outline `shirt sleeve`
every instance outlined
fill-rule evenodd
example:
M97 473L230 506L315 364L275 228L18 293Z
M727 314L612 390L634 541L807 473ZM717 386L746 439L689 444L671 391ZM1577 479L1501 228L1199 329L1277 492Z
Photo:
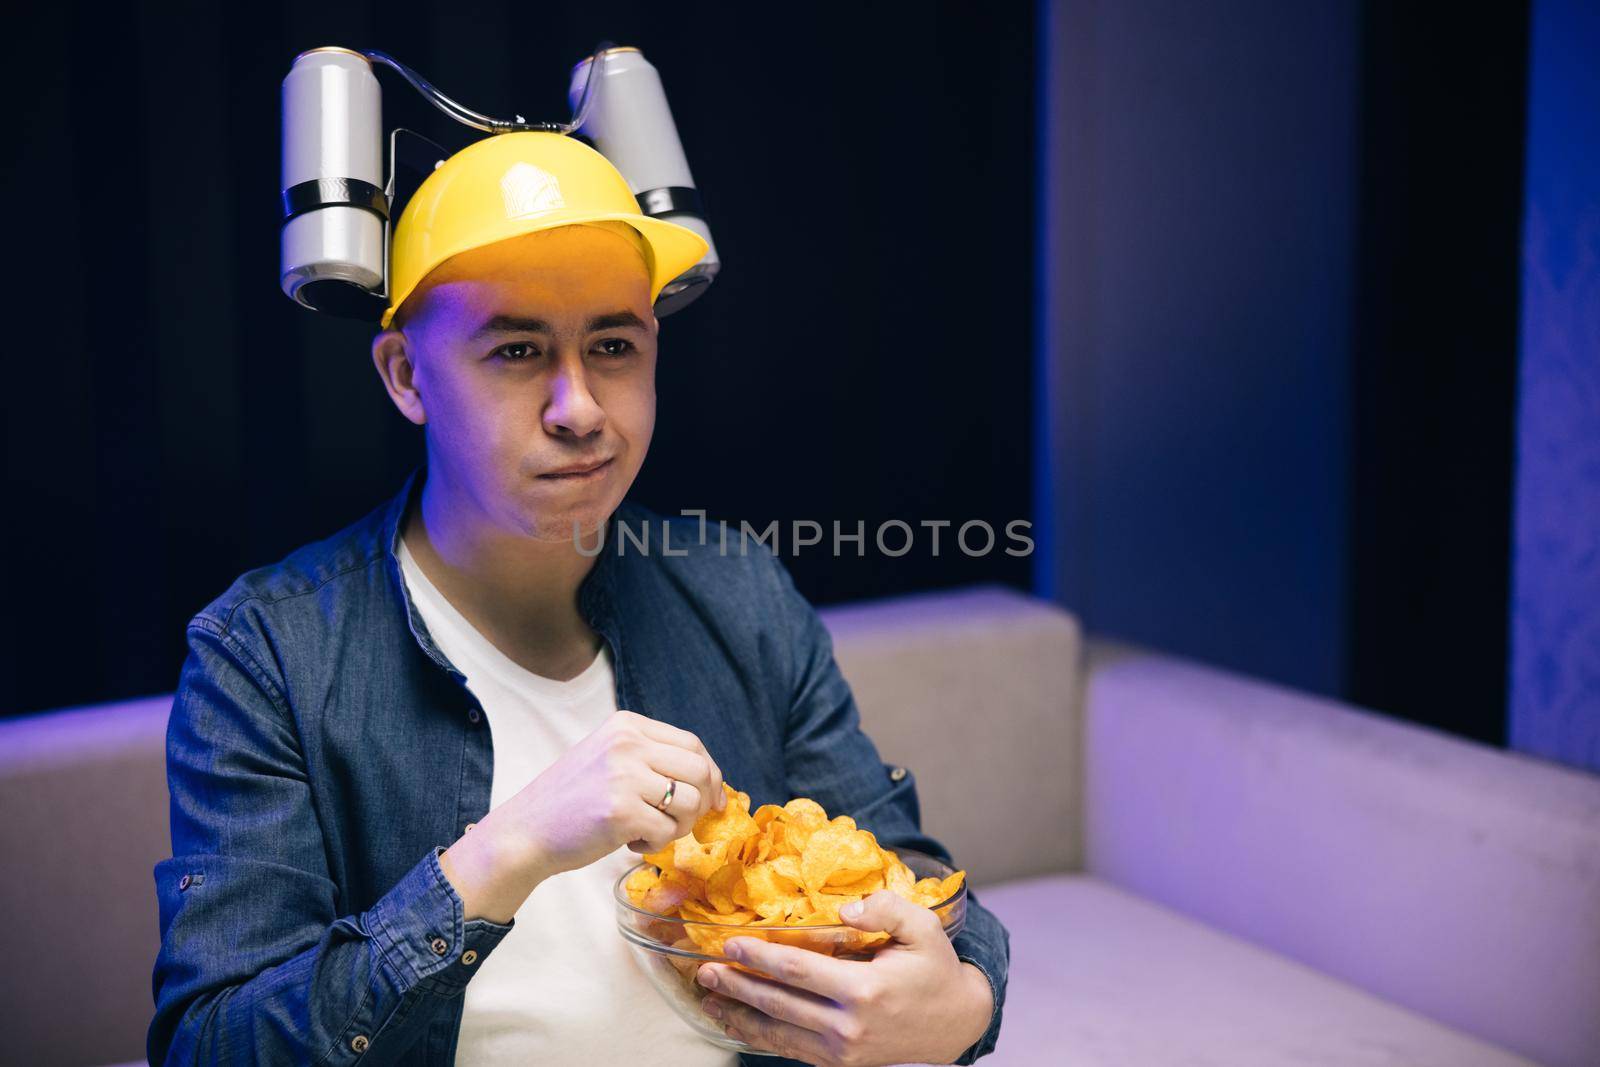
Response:
M781 617L789 631L784 641L794 658L790 672L793 685L785 745L786 770L790 795L812 797L829 812L848 813L876 836L885 847L913 849L955 866L947 849L936 839L922 832L914 774L907 768L895 768L883 762L872 740L862 731L854 698L834 659L831 637L810 603L798 592L786 567L775 555L769 555L782 602ZM952 941L958 957L979 969L989 982L994 1001L987 1031L954 1062L969 1065L994 1049L1000 1026L1008 975L1009 937L1006 928L969 887L964 928Z
M155 1012L146 1041L151 1064L239 1062L356 1063L376 1053L382 1062L411 1045L513 925L464 919L464 905L438 864L443 845L430 850L382 897L361 912L340 916L298 737L280 686L240 640L207 616L194 619L166 739L173 856L154 867L162 939L152 978Z

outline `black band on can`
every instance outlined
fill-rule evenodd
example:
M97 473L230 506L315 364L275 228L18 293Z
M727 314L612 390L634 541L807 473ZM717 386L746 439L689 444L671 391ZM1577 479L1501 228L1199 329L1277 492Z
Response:
M700 195L694 187L661 187L640 193L636 198L643 213L651 217L659 217L674 213L685 213L704 218Z
M390 216L387 198L379 187L358 179L336 178L323 178L301 182L282 192L285 223L306 212L330 206L350 206L366 210L385 220Z

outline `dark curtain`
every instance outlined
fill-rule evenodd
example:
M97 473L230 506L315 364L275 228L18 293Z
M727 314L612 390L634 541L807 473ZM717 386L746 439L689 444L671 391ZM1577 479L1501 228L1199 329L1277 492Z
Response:
M238 575L351 523L393 493L421 454L420 434L393 410L369 362L370 326L318 316L294 305L278 291L279 85L298 51L327 44L388 50L478 111L564 119L567 70L601 39L640 46L661 72L725 267L701 302L664 321L657 435L634 498L669 514L688 507L756 525L801 519L874 529L883 519L1005 522L1029 518L1034 167L1034 5L1009 0L986 4L724 6L643 4L407 3L260 6L62 2L30 6L7 27L11 100L5 199L10 261L6 406L9 590L0 714L170 691L183 658L185 622ZM906 557L831 555L826 545L784 556L803 592L819 603L987 580L1027 586L1030 559L953 552L947 538L936 558L926 538ZM385 70L386 118L456 148L475 135L437 114Z
M1372 2L1365 5L1359 272L1352 365L1353 442L1346 698L1498 745L1505 741L1512 500L1529 8L1526 3L1459 7Z

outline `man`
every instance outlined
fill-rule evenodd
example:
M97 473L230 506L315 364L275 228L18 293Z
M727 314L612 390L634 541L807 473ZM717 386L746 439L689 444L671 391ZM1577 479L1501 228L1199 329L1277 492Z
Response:
M728 1064L736 1058L685 1028L637 971L612 922L611 883L637 858L687 833L702 812L723 806L724 779L762 804L804 795L874 831L884 845L949 856L919 830L914 778L886 766L865 734L821 623L770 551L725 551L687 519L670 525L623 501L651 442L659 324L651 308L663 285L700 258L706 244L689 230L640 215L622 176L593 149L562 135L526 132L488 137L446 160L416 192L395 230L391 305L371 351L385 388L402 415L425 427L426 461L395 498L346 530L245 575L194 618L167 739L174 856L155 867L162 933L148 1050L152 1062ZM874 961L847 961L751 938L730 940L729 952L769 980L714 963L701 968L705 1012L750 1047L813 1063L971 1062L994 1047L1006 985L1007 932L971 897L964 932L949 940L932 912L884 890L846 923L893 936ZM623 524L655 534L648 552L617 542Z

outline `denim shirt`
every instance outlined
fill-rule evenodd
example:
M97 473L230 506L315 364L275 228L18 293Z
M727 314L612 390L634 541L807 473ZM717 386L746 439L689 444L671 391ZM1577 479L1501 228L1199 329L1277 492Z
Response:
M462 673L437 649L404 586L396 552L404 520L427 474L418 467L395 497L340 533L245 574L193 618L166 740L173 856L154 867L162 942L153 972L155 1011L146 1046L151 1063L231 1062L453 1064L466 984L513 925L465 918L463 903L441 870L438 855L489 810L492 761L490 728ZM613 515L604 547L579 589L579 609L613 655L618 705L698 734L728 781L759 805L805 796L873 831L884 845L950 858L943 846L920 831L915 775L886 765L859 726L856 704L834 661L829 635L777 557L755 541L742 556L736 533L721 547L720 527L624 505ZM970 1063L994 1047L1006 988L1009 948L1004 926L970 894L965 926L953 946L988 978L995 998L990 1026L957 1063ZM745 1055L750 1067L787 1061Z

